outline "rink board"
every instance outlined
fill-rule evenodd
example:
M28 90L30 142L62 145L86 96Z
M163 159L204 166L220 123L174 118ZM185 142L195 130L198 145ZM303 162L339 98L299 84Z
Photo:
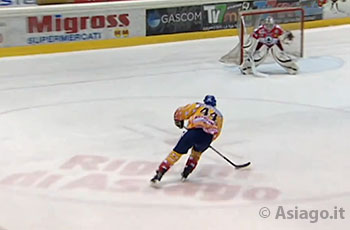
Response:
M27 55L63 52L122 47L200 39L231 36L237 35L237 29L230 29L230 25L222 25L228 28L205 31L201 31L197 28L186 28L196 23L196 10L202 7L201 22L204 23L203 6L218 6L217 1L194 1L170 3L165 1L159 2L135 2L115 3L118 10L113 10L112 5L100 4L94 4L93 10L90 4L82 4L77 9L67 5L63 6L39 7L28 8L24 11L5 11L0 18L0 57ZM169 27L165 26L156 36L149 34L153 23L157 23L154 27L159 28L159 18L150 22L149 12L157 14L164 12L170 14L177 11L186 12L181 15L181 20L187 19L175 25L175 33L168 32ZM327 19L311 21L305 22L305 28L311 28L350 24L350 17L343 17ZM253 1L232 1L219 1L233 8L242 9L246 7L252 7ZM238 12L231 12L231 17L235 17ZM323 14L327 13L327 10L323 10ZM329 16L320 16L324 18L329 18ZM59 9L61 14L56 14ZM166 20L178 20L172 18Z

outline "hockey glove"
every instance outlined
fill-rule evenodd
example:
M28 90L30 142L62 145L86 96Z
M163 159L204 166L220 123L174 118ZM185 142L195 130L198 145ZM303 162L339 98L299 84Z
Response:
M286 36L289 41L292 41L294 38L294 34L293 36L292 32L288 31L287 34L287 36Z
M174 120L176 126L181 129L184 128L184 121L183 120L179 121L180 120Z

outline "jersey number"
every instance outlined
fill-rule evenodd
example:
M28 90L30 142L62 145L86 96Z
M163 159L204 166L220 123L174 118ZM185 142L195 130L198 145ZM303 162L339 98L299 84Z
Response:
M203 108L201 111L201 112L204 116L208 116L209 113L209 109L207 108ZM211 119L211 120L216 121L217 115L215 112L212 112L209 116Z

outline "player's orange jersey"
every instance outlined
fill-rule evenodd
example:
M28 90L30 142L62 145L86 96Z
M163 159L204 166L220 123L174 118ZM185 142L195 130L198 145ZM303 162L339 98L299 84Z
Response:
M214 140L220 135L223 123L223 117L219 110L212 106L201 103L193 103L179 108L175 111L174 118L176 120L188 120L187 129L198 128L202 128L205 132L213 135Z

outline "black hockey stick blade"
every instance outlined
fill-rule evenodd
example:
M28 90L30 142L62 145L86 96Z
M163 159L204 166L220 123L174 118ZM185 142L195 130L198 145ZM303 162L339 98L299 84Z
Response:
M250 165L251 163L252 162L247 162L247 163L239 165L234 165L236 169L238 169L246 167Z
M244 164L240 164L240 165L234 163L226 157L213 147L211 146L208 147L210 148L224 159L233 166L237 169L243 168L248 166L252 163L250 162L248 162Z

